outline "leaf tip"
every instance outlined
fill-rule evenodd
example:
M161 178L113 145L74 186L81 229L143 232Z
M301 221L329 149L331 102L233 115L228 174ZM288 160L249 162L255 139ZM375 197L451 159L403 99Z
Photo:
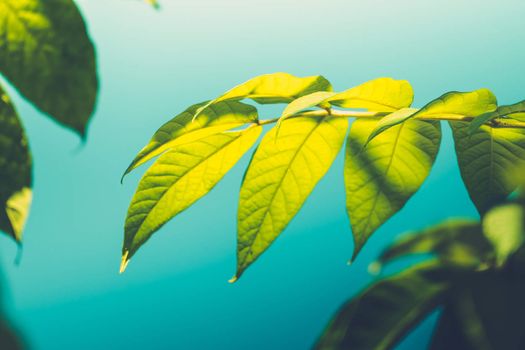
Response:
M120 274L124 273L124 272L126 269L130 260L128 257L129 255L129 251L125 251L123 254L119 271Z
M233 284L236 282L237 282L238 278L238 276L236 275L234 276L230 279L229 278L228 283Z

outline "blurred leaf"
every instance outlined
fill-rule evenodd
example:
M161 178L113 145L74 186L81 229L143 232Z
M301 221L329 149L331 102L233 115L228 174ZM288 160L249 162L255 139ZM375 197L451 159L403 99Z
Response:
M127 263L140 246L146 242L162 225L187 208L209 192L236 163L242 156L256 141L262 129L260 126L253 126L242 131L228 132L215 134L187 144L178 145L168 152L164 154L150 167L141 180L129 208L125 226L125 235L121 273L125 268Z
M349 122L345 118L319 117L299 117L283 121L278 139L276 136L276 127L267 133L256 151L248 168L241 188L238 218L237 271L235 279L266 250L284 229L299 210L317 183L327 172L342 146Z
M193 116L198 108L206 104L206 102L193 105L166 123L158 129L149 142L138 154L125 171L123 177L137 167L158 155L176 146L196 141L214 134L220 133L224 131L236 128L248 123L256 123L258 117L257 110L252 106L240 102L232 101L226 101L215 104L204 111L197 120L193 121Z
M516 203L509 203L494 207L487 212L482 221L483 226L483 230L486 236L495 247L496 257L498 265L502 266L512 254L516 252L523 244L525 239L525 215L523 205Z
M522 101L512 105L499 106L496 110L491 112L485 113L475 118L470 122L469 129L469 133L472 133L478 129L482 125L487 122L492 120L492 119L504 117L508 116L512 118L512 114L517 114L518 120L519 120L525 111L525 101Z
M156 0L145 0L146 2L147 3L157 10L160 9L160 3Z
M452 129L459 166L462 178L473 202L480 213L487 211L492 205L505 198L516 189L519 184L513 175L524 165L525 157L525 130L512 128L494 128L484 125L469 136L469 122L450 122Z
M84 138L88 121L94 110L98 86L94 48L86 31L86 27L81 15L74 2L70 0L45 1L41 0L0 0L0 9L0 72L17 88L19 92L41 110L63 125L74 130Z
M415 266L394 276L386 278L374 284L342 307L328 326L315 348L319 350L376 350L391 349L401 339L419 322L433 310L443 302L450 287L453 272L435 263L423 263Z
M326 100L333 105L346 108L353 108L366 109L381 112L392 112L402 108L408 107L412 104L414 95L413 90L409 82L405 80L395 80L391 78L379 78L364 83L337 94Z
M287 73L274 73L259 76L251 79L233 88L219 97L203 106L196 112L195 117L200 116L201 113L210 106L221 101L234 100L251 99L262 104L288 103L302 96L310 94L319 91L333 91L330 82L321 76L297 77Z
M31 157L26 136L18 116L8 96L0 89L0 200L4 209L0 211L0 229L11 236L17 241L21 241L23 228L28 215L31 202Z
M377 124L378 120L366 119L360 119L353 122L346 147L345 173L345 179L348 214L350 218L354 240L354 259L373 232L404 206L407 201L419 188L429 173L439 149L441 134L439 122L429 122L417 120L412 120L402 125L395 126L372 141L367 147L363 148L368 136ZM405 109L405 114L410 114L412 109Z
M481 226L478 222L460 219L449 220L418 232L406 234L385 249L378 259L378 263L385 264L395 259L415 254L431 254L438 258L441 262L465 267L482 268L489 260L493 252L491 244L487 240L482 233Z
M374 130L370 135L368 141L370 141L376 136L395 125L402 123L409 119L429 117L464 116L475 117L484 113L494 111L497 107L497 102L496 98L490 90L486 89L481 89L470 92L449 92L432 101L419 110L411 114L399 113L395 112L382 118Z

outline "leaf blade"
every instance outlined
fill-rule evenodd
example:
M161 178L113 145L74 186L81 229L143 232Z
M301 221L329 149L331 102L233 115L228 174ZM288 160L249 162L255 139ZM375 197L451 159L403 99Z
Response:
M441 131L439 122L430 122L418 120L412 120L404 124L396 126L380 135L364 148L369 134L379 122L375 120L360 119L355 121L351 127L347 142L344 173L347 202L347 211L350 218L354 242L354 251L352 259L356 258L363 246L376 229L402 208L409 199L420 187L429 173L438 152L441 138ZM411 109L405 112L410 113Z
M238 217L237 267L236 278L240 277L245 270L264 252L284 229L299 210L317 183L324 175L336 157L343 143L348 123L344 118L299 117L285 120L281 125L278 140L276 136L276 127L267 133L258 148L249 166L241 190Z
M512 114L521 115L525 110L525 101L521 101L511 105L499 106L495 111L491 112L485 113L475 118L470 122L469 131L471 133L478 129L482 125L487 122L491 121L493 119L508 116L512 118Z
M205 138L189 143L179 145L161 156L144 175L130 204L126 220L123 250L123 261L121 271L125 268L127 262L136 252L160 227L208 193L237 162L256 141L263 127L253 126L242 131L228 132L211 135Z

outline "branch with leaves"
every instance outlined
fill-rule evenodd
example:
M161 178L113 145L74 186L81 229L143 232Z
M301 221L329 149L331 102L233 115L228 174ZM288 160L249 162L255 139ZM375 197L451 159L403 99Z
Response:
M264 136L253 154L242 183L239 202L237 228L237 269L233 282L272 244L298 212L318 182L326 174L346 140L344 175L348 212L355 244L353 260L373 233L386 221L401 209L420 187L429 173L439 150L441 139L441 121L448 121L453 131L460 171L471 198L480 212L484 213L493 201L507 196L519 185L507 175L514 173L525 159L525 101L509 106L498 106L496 98L487 88L468 92L448 92L418 109L412 108L413 90L408 81L379 78L341 92L334 92L329 81L322 76L298 77L285 73L276 73L257 77L237 86L213 100L194 105L163 125L133 160L124 175L153 158L158 158L141 179L127 213L121 270L125 269L131 257L163 225L209 192L248 150L256 143L264 125L275 124ZM271 119L260 119L256 108L240 100L251 100L260 104L287 103L280 117ZM349 118L355 118L348 134Z

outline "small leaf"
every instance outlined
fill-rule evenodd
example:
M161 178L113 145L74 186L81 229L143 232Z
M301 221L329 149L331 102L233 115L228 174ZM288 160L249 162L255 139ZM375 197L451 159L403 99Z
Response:
M0 8L0 71L18 90L26 98L42 111L48 114L59 123L78 132L81 136L85 136L86 125L94 110L98 86L94 48L87 33L85 24L79 11L74 2L70 0L51 1L35 0L1 0Z
M276 127L266 134L254 155L246 173L241 189L238 217L237 266L236 278L265 251L286 227L299 210L317 183L327 172L342 146L349 122L345 118L321 117L298 117L283 121L278 139L276 139Z
M252 106L240 102L230 101L215 104L202 113L198 120L193 121L193 116L198 108L206 104L206 102L190 106L189 108L166 123L154 134L150 141L138 154L125 171L123 177L137 167L164 152L176 146L198 140L217 133L236 128L248 123L256 123L258 117L256 109Z
M441 134L439 122L431 122L416 120L412 120L404 124L396 126L374 139L367 147L363 148L370 133L379 122L375 119L359 119L353 122L346 147L345 170L344 168L347 202L347 208L351 223L354 240L354 259L373 232L404 206L407 201L419 188L429 173L439 149ZM412 110L404 109L405 113L409 114Z
M458 266L480 268L485 267L491 258L493 251L491 245L482 233L481 226L478 222L460 219L446 221L438 225L425 229L420 232L409 233L404 235L385 250L379 257L378 262L382 265L392 261L392 260L416 254L431 254L438 258L441 262Z
M512 105L499 106L496 110L491 112L485 113L475 118L470 122L469 129L469 133L472 133L478 129L481 125L494 119L508 116L512 118L514 114L518 114L517 117L520 118L525 110L525 101L522 101Z
M480 213L484 213L495 203L504 199L517 188L520 183L513 175L523 167L525 159L525 130L513 128L494 128L484 125L469 136L469 122L449 122L452 128L458 162L463 181L473 202Z
M481 89L470 92L449 92L432 101L419 110L411 114L407 114L395 112L382 118L372 133L370 134L369 141L381 133L393 126L404 122L410 119L419 118L455 116L466 116L475 117L482 114L493 111L497 108L497 102L496 98L490 90L486 89Z
M31 157L26 136L18 116L8 97L0 88L0 202L3 208L0 211L0 230L10 235L17 241L21 241L24 225L28 216L31 202L31 169L32 165Z
M523 244L525 240L525 215L523 205L516 203L507 203L493 208L487 212L482 221L484 233L493 245L495 249L497 262L499 266L503 266L507 259L519 249Z
M397 342L401 339L420 321L444 301L445 297L451 286L452 272L436 263L423 263L415 266L405 271L374 284L342 307L326 329L314 349L319 350L337 350L341 349L362 350L381 350L392 349Z
M391 78L379 78L364 83L337 94L330 98L328 102L336 106L347 108L360 108L382 112L392 112L402 108L409 107L413 101L413 90L409 82L405 80L395 80Z
M196 113L194 118L197 118L202 112L210 106L221 101L234 100L251 99L261 104L288 103L302 96L319 91L333 91L330 82L321 76L297 77L287 73L273 73L259 76L251 79L233 88L221 96L201 107Z
M171 150L159 157L142 178L129 207L125 227L125 238L123 248L123 259L121 271L123 271L128 261L135 253L160 227L208 193L237 162L242 156L255 142L260 134L262 127L258 126L252 126L242 131L228 132L215 134L190 143L178 145Z
M280 118L280 122L281 121L300 112L304 110L321 104L331 96L336 95L333 92L319 91L301 97L291 102L287 106L284 110Z

